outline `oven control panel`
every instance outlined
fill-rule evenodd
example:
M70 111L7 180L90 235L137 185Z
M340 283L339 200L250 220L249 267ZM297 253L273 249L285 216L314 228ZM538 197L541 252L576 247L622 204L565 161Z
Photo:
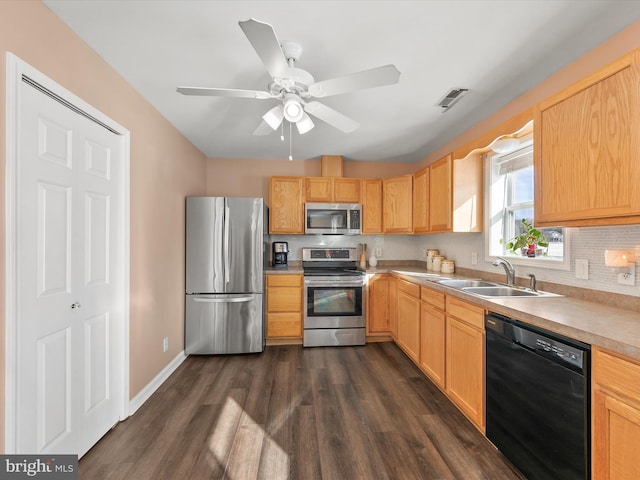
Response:
M356 261L357 249L352 247L330 248L315 247L313 248L303 248L303 261L321 261L325 262L330 261Z

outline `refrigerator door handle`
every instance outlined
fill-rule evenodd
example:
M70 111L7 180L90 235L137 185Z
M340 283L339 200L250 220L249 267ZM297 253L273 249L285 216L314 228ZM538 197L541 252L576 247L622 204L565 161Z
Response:
M218 297L214 298L210 297L196 297L192 300L195 302L202 303L237 303L248 302L254 299L252 296L247 296L243 297L224 297L222 298Z
M225 266L224 264L225 276L225 289L230 280L230 269L229 240L229 233L230 213L230 209L225 198L224 229L224 242L223 251Z

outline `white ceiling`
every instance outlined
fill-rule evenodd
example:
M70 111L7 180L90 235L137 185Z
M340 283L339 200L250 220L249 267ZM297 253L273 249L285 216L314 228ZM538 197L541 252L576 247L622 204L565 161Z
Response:
M307 159L335 153L352 160L381 161L418 161L595 46L640 18L640 0L472 0L356 1L302 0L294 1L44 0L46 5L120 73L147 100L208 157L281 159L289 156L289 141L281 142L279 132L261 137L252 135L263 114L276 104L276 100L184 96L175 92L178 85L266 90L270 77L237 22L253 18L272 24L280 41L293 40L305 47L298 66L310 72L318 81L392 63L402 72L398 84L321 99L323 103L360 122L360 129L347 135L317 119L315 129L301 137L293 128L293 158ZM470 93L445 114L435 104L452 87L470 88Z

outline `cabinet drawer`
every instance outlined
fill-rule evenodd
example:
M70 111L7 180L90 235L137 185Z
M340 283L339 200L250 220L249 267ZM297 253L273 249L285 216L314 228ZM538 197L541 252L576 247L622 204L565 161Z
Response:
M479 329L484 330L484 309L475 305L465 302L454 297L448 296L446 298L446 306L447 314L453 316L469 325Z
M298 287L302 286L302 282L303 278L302 275L292 274L267 274L267 287L276 287L285 286Z
M430 289L425 287L421 287L421 299L429 304L442 311L444 311L445 307L445 294Z
M414 284L410 282L400 279L398 282L398 290L407 294L415 298L420 298L420 285Z
M298 313L269 313L267 316L267 337L271 338L286 337L302 337L302 316Z
M267 290L267 312L302 312L302 297L300 289L297 287L269 287Z
M640 364L627 359L622 358L596 348L593 348L593 380L594 384L614 392L619 395L633 400L638 405L640 405Z

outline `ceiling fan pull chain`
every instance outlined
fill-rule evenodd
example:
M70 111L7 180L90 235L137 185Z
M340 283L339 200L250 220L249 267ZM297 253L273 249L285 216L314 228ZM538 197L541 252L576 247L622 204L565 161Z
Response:
M282 121L281 124L281 136L280 138L283 143L285 141L284 132L284 121Z
M293 160L292 153L292 124L290 121L289 124L289 161L291 161Z

